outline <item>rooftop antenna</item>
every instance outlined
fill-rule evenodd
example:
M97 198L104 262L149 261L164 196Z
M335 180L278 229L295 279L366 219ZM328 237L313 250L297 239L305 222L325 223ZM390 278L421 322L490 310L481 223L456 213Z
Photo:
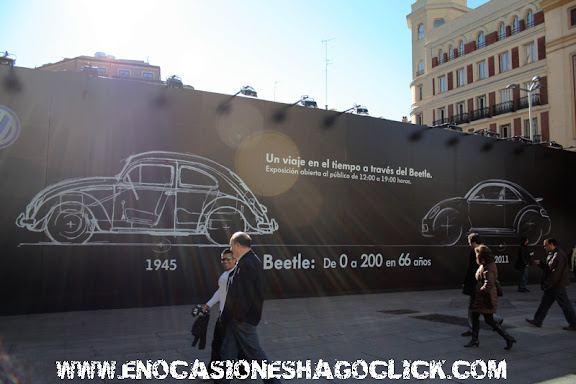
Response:
M334 40L334 38L330 38L332 39L322 40L322 43L325 44L325 56L326 54L325 66L325 109L328 110L328 65L330 64L330 60L328 58L328 42Z

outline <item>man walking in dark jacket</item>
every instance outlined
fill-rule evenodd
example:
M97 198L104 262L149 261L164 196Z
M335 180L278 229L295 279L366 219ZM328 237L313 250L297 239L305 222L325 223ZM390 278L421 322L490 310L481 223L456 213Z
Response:
M239 352L242 352L248 361L256 360L260 361L267 360L267 356L260 346L257 331L257 326L261 319L263 304L263 292L262 281L263 267L261 261L251 249L251 239L246 233L236 232L230 240L230 247L237 262L236 268L229 277L227 296L221 319L226 330L221 352L223 360L235 360ZM280 379L268 379L263 382L272 383L280 383ZM230 383L229 379L223 379L221 383Z
M562 249L558 248L556 239L550 238L544 241L544 248L548 253L546 261L535 260L535 264L544 270L541 282L541 287L543 291L541 302L535 314L533 319L526 319L527 322L537 327L541 327L547 313L554 302L557 301L560 306L570 326L562 328L565 330L576 330L576 314L569 300L566 289L570 281L568 262L567 256Z
M529 240L527 236L522 236L517 259L515 265L515 269L519 271L521 275L519 279L518 286L518 292L530 292L525 285L527 285L530 267L532 264L532 257L533 253L530 252L528 248Z

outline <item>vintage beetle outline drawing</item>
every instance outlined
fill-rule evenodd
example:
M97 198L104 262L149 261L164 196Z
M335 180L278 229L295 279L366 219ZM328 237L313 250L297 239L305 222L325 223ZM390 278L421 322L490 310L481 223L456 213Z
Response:
M76 243L87 243L96 233L114 233L143 234L159 236L180 236L205 235L208 244L227 244L231 232L242 231L254 235L270 234L278 230L278 223L267 216L267 208L256 197L238 175L229 169L209 159L191 154L160 151L151 151L129 156L121 172L116 177L92 177L69 179L46 187L36 195L16 220L17 226L36 232L45 232L52 242L57 244Z

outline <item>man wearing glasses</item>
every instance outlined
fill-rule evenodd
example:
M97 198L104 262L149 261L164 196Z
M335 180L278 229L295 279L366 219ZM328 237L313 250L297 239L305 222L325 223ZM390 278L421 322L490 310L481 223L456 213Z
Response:
M219 304L220 315L216 321L213 335L211 355L209 370L211 370L211 365L213 361L221 361L221 348L224 335L224 328L221 321L221 316L225 305L227 292L227 284L229 275L234 269L236 265L236 261L231 250L227 248L221 253L220 258L224 271L218 281L218 289L211 298L204 306L202 310L205 312L216 304Z

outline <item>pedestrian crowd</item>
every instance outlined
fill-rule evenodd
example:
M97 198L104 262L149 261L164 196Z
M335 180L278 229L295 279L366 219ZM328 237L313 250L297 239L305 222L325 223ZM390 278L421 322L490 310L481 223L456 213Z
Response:
M242 360L264 362L268 359L260 344L257 332L263 309L263 267L261 261L252 249L250 236L242 232L238 232L231 236L229 247L219 255L224 271L218 281L218 289L206 304L196 306L192 312L199 317L193 327L194 345L200 340L201 350L205 342L210 310L214 305L219 304L219 313L215 324L211 350L210 373L213 362ZM503 326L504 319L498 314L498 297L502 295L495 256L490 248L482 243L477 233L473 233L468 236L468 242L471 248L468 263L462 286L462 293L469 296L468 317L468 330L461 335L472 338L464 346L468 348L479 347L480 316L505 342L505 349L510 350L517 340L506 331ZM520 273L518 284L518 292L528 292L527 285L530 268L535 265L542 269L541 286L543 293L540 303L533 317L525 319L531 325L541 327L548 311L554 303L558 302L568 323L563 329L570 331L576 330L576 314L567 294L566 287L570 281L570 261L555 239L551 238L544 240L544 248L547 253L545 260L533 259L534 253L529 251L529 238L522 237L516 262L514 266ZM267 383L280 383L279 379L270 378L262 380ZM226 384L231 381L225 377L219 383Z

